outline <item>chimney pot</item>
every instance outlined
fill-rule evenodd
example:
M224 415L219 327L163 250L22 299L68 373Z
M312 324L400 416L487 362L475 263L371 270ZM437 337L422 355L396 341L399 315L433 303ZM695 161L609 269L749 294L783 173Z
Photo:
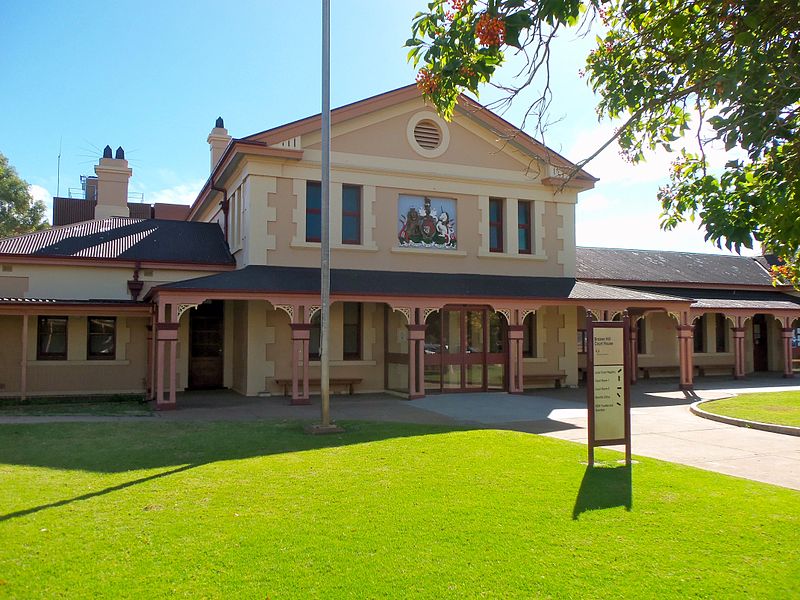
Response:
M103 158L112 158L112 150L110 146L111 145L106 145L103 151Z
M224 128L224 122L222 117L220 116L216 119L215 126L217 128Z
M120 146L119 146L116 151L114 159L125 159L124 149Z

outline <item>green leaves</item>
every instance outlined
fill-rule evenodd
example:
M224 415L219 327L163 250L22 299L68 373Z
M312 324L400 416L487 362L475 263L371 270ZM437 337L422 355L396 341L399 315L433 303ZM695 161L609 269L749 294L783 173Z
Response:
M45 205L40 201L35 201L31 196L28 190L28 184L19 177L16 171L9 163L6 157L0 152L0 237L7 237L44 229L48 224L45 218Z
M627 119L617 139L630 160L642 160L644 148L664 147L671 152L675 143L687 134L693 117L706 120L703 134L698 133L697 154L682 154L676 162L670 184L658 194L664 210L663 224L667 229L695 216L701 220L711 242L737 250L759 241L765 249L780 254L790 269L800 262L800 153L796 142L800 134L800 10L783 0L508 0L434 0L413 19L409 58L416 65L420 59L437 83L426 96L447 119L451 117L460 92L467 89L477 93L479 84L491 81L503 60L506 47L522 49L533 65L547 53L548 33L557 28L583 25L586 19L600 18L606 28L585 62L588 81L599 97L597 111L600 118ZM701 153L704 145L721 141L727 150L748 156L747 163L728 162L723 171L711 175ZM503 20L505 44L483 44L476 30L477 21L486 13Z

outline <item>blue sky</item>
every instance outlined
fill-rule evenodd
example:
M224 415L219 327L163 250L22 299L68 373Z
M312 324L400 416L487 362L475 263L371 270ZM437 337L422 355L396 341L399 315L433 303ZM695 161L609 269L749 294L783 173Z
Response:
M207 134L220 114L232 136L239 137L320 112L320 0L213 2L209 1L71 2L5 0L0 6L0 67L4 76L0 104L0 148L37 195L46 200L57 192L57 155L61 144L61 194L79 186L79 175L91 174L105 144L124 147L134 173L130 189L144 193L147 202L190 202L208 175ZM631 166L622 161L612 147L586 169L601 179L595 190L580 195L577 223L578 244L699 251L714 251L692 224L670 233L659 232L656 192L665 179L670 157L659 154L643 165ZM411 17L426 4L426 0L332 0L332 103L334 107L411 83L415 74L402 45L409 36ZM557 42L553 67L555 98L546 143L574 161L591 153L613 129L613 124L597 122L594 95L577 73L593 41L566 32ZM518 103L502 115L514 124L521 124L524 102ZM479 98L484 104L494 96L489 88ZM506 79L514 72L513 61L503 72Z

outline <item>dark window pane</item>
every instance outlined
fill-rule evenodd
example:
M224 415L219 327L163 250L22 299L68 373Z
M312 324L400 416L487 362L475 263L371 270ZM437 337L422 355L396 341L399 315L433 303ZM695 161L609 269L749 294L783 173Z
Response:
M526 202L519 202L518 207L518 221L520 225L529 224L530 208L530 204Z
M309 358L312 360L319 360L320 356L321 331L320 318L320 314L318 311L312 318L310 324L311 324L309 346Z
M344 216L342 223L342 243L359 244L360 242L360 218L353 216Z
M307 213L306 218L306 241L320 241L321 237L321 214L317 213Z
M502 353L504 350L504 345L506 334L505 320L498 314L490 311L488 314L488 328L489 332L488 349L487 349L489 353Z
M637 342L637 350L638 354L646 354L646 322L644 318L643 318L638 321Z
M528 357L537 357L537 327L536 320L537 318L535 313L531 313L526 316L523 322L523 356Z
M522 253L529 253L531 248L530 247L530 231L526 229L518 229L518 241L519 251Z
M357 186L343 186L343 210L347 212L360 212L361 198L361 187Z
M307 182L306 199L306 207L313 209L321 209L321 184L318 182Z
M116 319L112 317L88 317L88 347L87 354L89 359L113 359L115 356L115 341Z
M494 227L490 227L490 249L494 250L500 248L500 237L498 228Z
M502 208L500 200L495 200L493 198L490 202L490 221L494 221L497 222L502 220Z
M359 303L344 303L343 308L343 358L348 359L360 359L361 306Z
M699 353L704 352L705 344L705 314L702 317L695 321L694 332L694 352Z
M38 323L37 358L42 359L67 359L67 317L40 317Z
M726 318L723 314L717 313L716 316L716 352L727 352L727 339L728 323Z

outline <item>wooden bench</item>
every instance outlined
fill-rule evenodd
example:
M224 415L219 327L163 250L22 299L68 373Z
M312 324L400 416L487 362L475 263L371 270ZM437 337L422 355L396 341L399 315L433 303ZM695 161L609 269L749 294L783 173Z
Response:
M657 376L659 375L667 377L680 377L680 368L677 366L647 366L641 367L639 367L643 374L643 379L649 379L653 375Z
M732 365L697 365L698 375L702 377L714 374L715 375L731 376L735 375L735 367Z
M523 376L523 387L529 384L554 382L555 388L561 388L566 379L566 374L531 374Z
M360 384L363 380L360 378L329 378L329 383L331 388L338 386L346 386L350 395L354 395L354 385ZM276 379L275 382L278 385L283 387L283 395L288 396L292 383L292 379ZM309 379L309 387L320 387L320 379ZM298 382L301 387L303 382Z

